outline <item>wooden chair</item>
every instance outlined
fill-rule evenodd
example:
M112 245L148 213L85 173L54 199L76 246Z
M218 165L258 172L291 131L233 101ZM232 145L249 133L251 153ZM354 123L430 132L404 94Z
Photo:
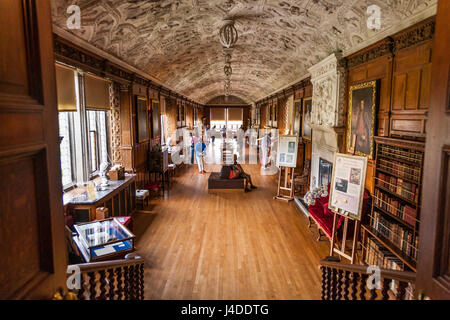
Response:
M295 194L299 193L303 196L305 195L308 190L309 180L310 173L311 161L312 160L308 159L306 160L305 160L303 173L294 177Z

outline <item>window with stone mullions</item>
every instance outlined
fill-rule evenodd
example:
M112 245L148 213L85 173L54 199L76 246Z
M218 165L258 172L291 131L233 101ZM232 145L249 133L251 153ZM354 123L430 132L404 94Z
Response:
M107 122L108 112L106 111L87 110L88 135L88 139L89 163L90 175L93 176L99 173L101 163L109 162L108 151L108 133Z
M74 161L75 163L74 155L75 157L74 151L75 147L74 146L73 121L73 112L60 112L58 116L59 122L60 148L61 171L63 188L67 189L73 186L75 182L76 177L75 168Z

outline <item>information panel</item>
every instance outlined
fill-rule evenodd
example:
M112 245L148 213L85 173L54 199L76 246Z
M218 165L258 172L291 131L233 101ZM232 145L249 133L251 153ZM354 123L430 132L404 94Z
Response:
M278 151L277 156L277 167L288 167L295 168L297 164L298 142L298 138L299 137L295 136L284 135L279 137Z
M357 220L361 220L361 215L364 191L367 165L367 157L361 157L342 154L337 154L335 155L329 202L329 208L341 214L347 215Z

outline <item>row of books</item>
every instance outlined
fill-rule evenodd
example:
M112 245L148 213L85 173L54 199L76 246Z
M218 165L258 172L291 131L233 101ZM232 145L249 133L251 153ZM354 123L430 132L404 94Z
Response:
M377 175L376 184L404 198L417 203L418 201L418 189L416 184L405 181L401 178L397 178L380 172Z
M407 166L403 164L400 162L393 160L388 160L380 158L378 161L379 161L379 167L383 170L398 176L401 178L405 178L408 179L419 182L420 170L418 167Z
M405 271L406 267L404 263L385 247L377 240L375 238L368 236L366 241L365 248L364 260L366 264L371 265L375 265L385 269L400 271ZM409 285L406 289L405 300L412 300L414 297L414 285ZM390 289L394 294L398 294L398 281L393 281L390 285Z
M376 265L386 269L394 270L403 271L405 270L405 266L403 262L398 258L390 251L379 242L379 241L372 237L368 237L367 240L365 254L365 258L364 256L365 262L369 265Z
M397 223L392 222L385 218L383 215L376 211L374 211L370 218L370 223L371 227L377 231L396 246L399 250L409 257L415 260L417 259L418 243L418 237L412 232L407 228Z
M379 151L380 155L390 158L392 158L392 156L397 156L401 159L408 160L416 163L419 165L421 165L423 153L419 151L404 149L390 146L382 145L381 145Z
M417 221L417 209L409 205L405 204L398 200L388 195L379 189L375 189L374 194L374 202L375 206L401 219L410 225L415 228Z

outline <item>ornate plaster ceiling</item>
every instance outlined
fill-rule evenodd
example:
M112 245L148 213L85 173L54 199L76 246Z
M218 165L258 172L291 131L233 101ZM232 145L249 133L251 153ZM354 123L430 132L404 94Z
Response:
M225 17L233 17L239 34L239 38L232 57L233 74L231 78L232 94L240 97L249 102L258 100L306 75L307 69L336 50L348 51L408 18L417 15L435 5L437 0L234 0L146 0L52 0L52 5L54 24L63 29L157 78L164 84L200 103L205 103L224 92L224 58L218 34ZM367 7L374 4L381 8L382 28L379 32L367 29ZM68 18L67 7L76 3L81 9L81 30L68 30L66 24ZM232 9L226 8L229 1Z

